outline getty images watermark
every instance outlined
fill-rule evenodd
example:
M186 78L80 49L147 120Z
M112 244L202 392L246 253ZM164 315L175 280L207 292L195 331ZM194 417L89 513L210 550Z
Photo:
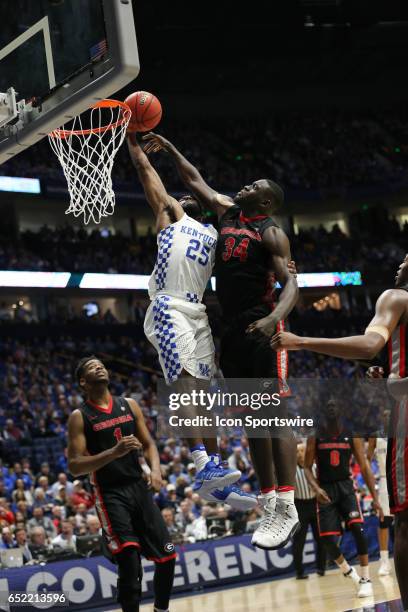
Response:
M253 429L274 427L291 428L313 427L314 423L313 418L304 418L300 416L279 416L270 409L270 416L253 415L248 411L254 411L258 413L264 409L281 408L282 398L279 392L272 393L264 392L231 392L218 390L213 392L195 389L188 392L171 392L168 397L168 407L170 411L183 411L182 415L172 415L168 416L168 422L171 427L183 428L196 427L220 427ZM209 415L196 414L197 410L216 413ZM237 411L245 413L237 416ZM227 413L234 411L234 415Z
M339 429L351 437L386 437L390 434L389 427L394 421L387 416L395 403L387 392L386 381L361 379L288 379L283 386L282 381L275 379L219 379L201 382L190 378L169 386L162 380L158 384L157 424L159 436L192 438L198 435L205 437L216 437L222 435L239 435L244 432L252 437L282 437L292 433L299 436L324 436L328 425L333 426L333 413Z

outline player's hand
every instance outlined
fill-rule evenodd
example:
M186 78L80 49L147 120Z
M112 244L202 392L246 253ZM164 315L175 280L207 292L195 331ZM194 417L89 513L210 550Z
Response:
M373 500L372 505L372 507L375 512L379 518L380 522L384 520L384 513L382 508L380 504L377 500Z
M113 447L113 452L115 459L122 457L130 452L142 449L142 445L136 437L132 435L128 436L123 436L117 443L115 447Z
M172 146L170 142L163 137L157 134L151 132L143 136L143 140L147 143L144 147L144 152L147 154L154 153L158 152L162 150L168 153Z
M154 470L149 474L148 481L148 485L150 489L151 487L154 491L159 492L163 486L163 482L161 472L158 470Z
M378 366L371 366L366 372L366 377L371 379L378 378L383 378L384 376L384 370L382 367Z
M327 493L324 489L320 488L319 489L316 495L317 502L323 505L331 503L331 500Z
M276 329L277 323L276 319L270 316L258 320L252 323L247 327L246 331L247 335L258 331L267 337L271 337L275 333Z
M296 278L297 278L297 270L295 262L292 260L288 262L287 266L290 273Z
M288 332L280 331L273 336L270 343L272 348L277 351L286 349L287 350L301 350L300 341L300 337L292 333Z

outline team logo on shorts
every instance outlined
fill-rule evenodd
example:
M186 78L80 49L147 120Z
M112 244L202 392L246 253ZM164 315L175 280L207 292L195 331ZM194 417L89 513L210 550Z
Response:
M167 543L164 547L165 552L172 553L170 552L174 552L175 548L174 544L170 543Z
M199 362L199 372L202 376L210 378L210 366L207 364Z
M359 518L360 517L360 513L357 511L353 511L349 513L349 518L351 519L355 518Z

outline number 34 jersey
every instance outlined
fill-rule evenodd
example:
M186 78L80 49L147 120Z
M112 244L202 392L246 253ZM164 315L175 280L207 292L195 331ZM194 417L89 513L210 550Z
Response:
M235 205L227 210L220 220L219 239L217 244L215 269L217 285L217 296L225 318L233 318L249 310L273 301L273 289L274 281L270 267L270 256L262 241L263 234L270 226L277 227L273 219L265 215L260 215L253 217L245 217L239 206ZM264 314L257 317L266 316L271 307L266 307Z
M158 252L155 267L149 281L149 295L152 300L159 294L175 297L194 303L200 303L211 275L215 259L215 250L218 234L215 228L211 225L204 225L185 214L180 220L171 224L157 235Z

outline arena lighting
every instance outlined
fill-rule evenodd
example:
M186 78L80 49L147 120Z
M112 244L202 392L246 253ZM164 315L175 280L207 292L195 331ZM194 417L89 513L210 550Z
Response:
M80 289L112 289L147 290L148 286L149 276L140 275L112 274L93 274L85 273L79 284ZM312 273L298 274L297 278L299 287L303 288L314 287L323 287L346 286L353 285L358 286L362 286L362 281L361 272L355 272ZM213 276L211 279L211 287L214 292L216 288L216 281ZM276 287L280 287L279 282ZM75 286L71 283L70 286Z
M40 180L36 178L8 177L10 176L0 176L0 191L11 192L25 193L32 194L41 194Z
M14 287L19 288L73 288L103 290L147 290L150 276L146 275L120 274L87 273L51 272L19 271L5 270L0 272L0 288ZM359 286L363 284L360 271L350 272L310 273L298 274L297 280L300 288L323 287ZM216 288L215 277L211 277L211 287L214 292ZM276 287L280 287L279 282Z
M22 271L15 271L7 270L5 271L0 271L0 287L33 288L66 288L72 275L68 272L44 272Z

